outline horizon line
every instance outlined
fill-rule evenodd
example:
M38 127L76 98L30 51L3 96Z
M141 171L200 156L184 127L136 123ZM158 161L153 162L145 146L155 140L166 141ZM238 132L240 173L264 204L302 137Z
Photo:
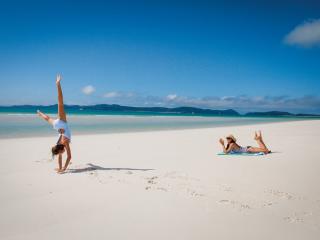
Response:
M320 114L316 113L301 113L303 112L293 113L292 112L285 110L257 110L247 111L243 113L241 113L237 110L233 108L223 108L219 109L219 108L214 109L212 108L205 108L190 106L183 105L175 107L155 106L132 106L116 104L99 103L97 104L84 105L78 104L65 104L65 106L70 107L76 107L74 106L83 107L93 107L98 105L119 106L121 107L138 108L154 109L159 108L171 109L184 108L192 108L200 110L219 111L233 111L240 115L245 115L249 113L286 113L292 115L307 115L320 116ZM30 104L21 104L19 105L0 105L1 108L22 107L51 107L59 105L57 104L42 105ZM111 111L109 110L102 110L105 111Z

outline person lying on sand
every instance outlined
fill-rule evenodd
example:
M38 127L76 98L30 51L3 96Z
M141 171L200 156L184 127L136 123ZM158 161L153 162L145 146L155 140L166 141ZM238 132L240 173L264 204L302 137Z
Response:
M39 110L37 112L40 117L47 121L47 122L53 126L53 128L57 130L59 134L59 138L56 144L52 147L51 152L52 150L52 157L53 157L58 154L58 161L59 167L56 169L58 173L63 173L67 168L70 162L71 158L71 148L70 150L71 133L67 123L66 112L65 114L64 108L63 97L60 82L62 78L60 75L57 75L56 80L57 89L58 93L58 117L57 119L53 119ZM66 149L67 157L64 167L62 167L62 155L65 151Z
M236 141L237 141L235 137L231 134L230 135L226 137L227 142L227 146L225 146L224 141L221 137L219 140L220 144L222 145L223 151L223 152L227 154L230 153L261 153L261 152L265 154L271 153L271 152L266 146L262 138L262 135L260 130L258 135L256 131L255 133L254 140L256 140L259 146L260 147L253 147L251 146L243 147L237 144Z

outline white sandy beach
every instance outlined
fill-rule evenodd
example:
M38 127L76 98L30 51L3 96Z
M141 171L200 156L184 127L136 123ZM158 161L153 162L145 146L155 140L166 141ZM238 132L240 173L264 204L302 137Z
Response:
M71 147L73 152L72 164L69 171L62 175L55 173L56 161L50 161L50 147L55 143L57 136L33 138L1 139L0 212L0 240L24 239L113 239L169 239L176 240L199 239L204 240L220 239L280 239L320 239L320 152L318 142L320 138L320 120L246 126L204 129L73 136ZM274 153L264 156L216 156L222 149L217 139L231 133L238 137L240 145L254 145L253 132L262 129L265 141Z

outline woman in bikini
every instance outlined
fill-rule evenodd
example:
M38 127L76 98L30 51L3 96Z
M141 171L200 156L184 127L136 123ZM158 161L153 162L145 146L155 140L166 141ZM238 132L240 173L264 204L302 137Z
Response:
M39 116L45 120L50 124L54 127L53 128L57 130L59 134L59 138L56 144L51 149L53 157L57 155L58 155L58 159L59 167L56 169L58 173L63 173L67 168L70 162L71 158L71 152L70 145L71 137L71 133L67 123L66 112L65 114L64 107L63 98L61 86L60 82L62 78L61 75L58 74L56 78L56 83L58 94L58 118L54 119L43 113L39 110L37 112ZM62 156L65 151L67 155L67 158L65 163L63 167L62 163Z
M227 146L225 146L224 141L221 137L219 141L222 146L223 150L223 152L227 154L232 153L262 153L267 154L272 152L268 149L263 140L262 137L261 131L260 130L258 135L256 131L255 133L254 140L256 140L259 146L260 147L255 147L249 146L243 147L237 144L236 141L237 141L235 137L232 135L227 136L226 138L227 142Z

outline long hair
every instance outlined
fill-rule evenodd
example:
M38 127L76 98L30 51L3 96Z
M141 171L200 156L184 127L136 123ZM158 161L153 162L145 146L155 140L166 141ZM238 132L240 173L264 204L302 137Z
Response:
M51 151L52 155L52 159L53 159L55 155L59 154L64 148L64 145L62 144L56 144L56 145L52 147Z

